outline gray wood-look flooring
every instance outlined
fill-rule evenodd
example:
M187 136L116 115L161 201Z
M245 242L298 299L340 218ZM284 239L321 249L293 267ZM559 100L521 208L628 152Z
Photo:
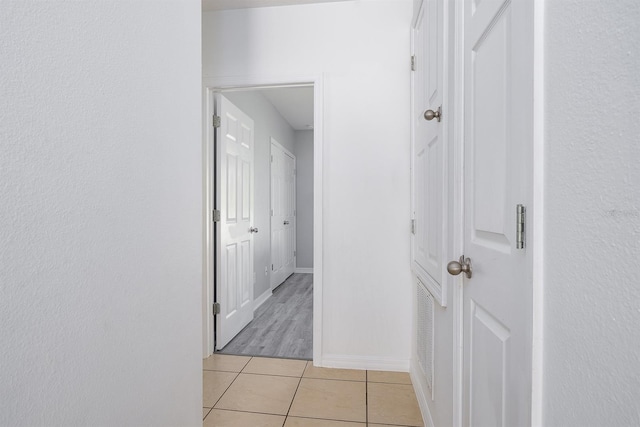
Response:
M273 292L272 296L255 311L253 321L218 353L226 354L260 356L312 360L312 352L313 332L312 328L313 310L313 274L300 274L296 273L291 276Z

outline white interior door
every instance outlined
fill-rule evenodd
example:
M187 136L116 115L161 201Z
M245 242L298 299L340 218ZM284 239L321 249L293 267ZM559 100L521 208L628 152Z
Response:
M518 249L516 245L516 204L531 206L532 197L533 17L533 1L467 0L465 4L464 21L465 134L464 223L464 255L472 261L472 279L464 278L463 298L464 396L464 426L530 426L531 386L532 258L529 248Z
M273 290L282 283L294 272L296 248L295 229L295 157L272 138L271 143L271 219L272 267L271 284Z
M412 157L413 161L413 181L412 264L414 271L441 305L446 306L446 287L443 293L444 264L443 259L446 249L442 234L446 233L447 205L444 196L444 191L447 185L445 176L447 149L443 135L447 122L446 114L426 120L424 114L428 109L436 113L442 110L443 102L443 80L444 76L443 57L444 38L443 19L444 9L443 0L427 0L423 4L414 32L414 113L415 133Z
M222 95L216 97L216 113L220 118L221 122L216 134L216 180L217 184L216 205L222 214L217 228L216 251L216 299L220 306L220 311L216 319L216 349L220 350L253 319L253 268L254 246L253 230L254 208L254 121L245 114Z

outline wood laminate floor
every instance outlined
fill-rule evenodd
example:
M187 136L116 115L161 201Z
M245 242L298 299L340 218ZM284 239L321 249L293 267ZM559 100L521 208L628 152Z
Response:
M254 320L246 327L218 353L226 354L288 358L311 360L313 337L312 327L313 311L313 274L300 274L296 273L291 276L273 292L272 296L254 312Z

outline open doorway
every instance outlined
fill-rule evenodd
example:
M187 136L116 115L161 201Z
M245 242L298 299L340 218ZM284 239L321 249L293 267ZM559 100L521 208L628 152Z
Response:
M204 299L212 303L211 317L205 320L205 325L213 323L205 332L212 341L205 350L234 354L312 359L314 352L314 301L314 189L318 178L314 171L314 139L314 84L296 84L257 87L207 88L207 106L221 119L212 133L208 172L209 187L206 211L221 220L212 224L206 250L208 254L207 281ZM231 149L229 157L220 150L226 136L229 146L242 139L239 145L252 148L252 170L248 169L249 162ZM233 229L234 217L241 231L251 230L244 242L226 246L224 240L237 232L225 233L225 219ZM249 306L252 319L245 316L239 331L225 326L240 311L246 311ZM241 266L234 271L239 257L251 260L251 269ZM221 98L234 109L223 113ZM243 217L251 218L240 226ZM249 189L253 192L250 197L246 193ZM240 289L247 280L251 283ZM233 283L238 289L230 289ZM250 184L245 182L251 176Z

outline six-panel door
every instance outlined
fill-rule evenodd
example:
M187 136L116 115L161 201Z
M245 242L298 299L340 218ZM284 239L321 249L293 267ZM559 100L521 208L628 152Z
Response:
M217 114L221 119L221 125L216 134L216 177L218 184L217 204L221 212L218 238L216 242L219 262L217 267L216 288L216 299L220 304L221 310L216 323L216 349L221 349L253 319L253 260L254 254L253 235L251 231L254 212L254 195L253 191L254 169L254 121L222 95L218 95L216 100Z

